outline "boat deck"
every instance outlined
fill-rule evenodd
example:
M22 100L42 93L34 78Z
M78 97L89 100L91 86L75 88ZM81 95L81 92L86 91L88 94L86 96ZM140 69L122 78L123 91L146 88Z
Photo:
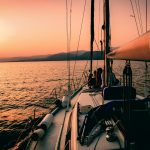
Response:
M68 121L71 111L73 107L77 101L81 92L79 92L71 101L71 107L69 111L67 113L66 109L63 109L58 112L54 117L53 123L47 131L43 138L37 141L31 141L30 145L29 146L29 150L50 150L59 149L63 149L65 143L65 139L61 138L61 135L64 135L65 137L67 130L67 125L66 125Z
M54 118L53 122L51 126L47 131L43 138L38 141L32 141L30 145L30 148L28 149L32 150L36 149L37 150L54 150L55 148L56 147L57 147L59 140L59 139L63 125L63 123L65 118L66 112L63 110L61 110Z
M74 116L78 116L78 118L76 117L71 117L73 118L72 123L72 127L73 125L71 132L71 150L100 150L98 149L103 150L120 149L120 143L117 142L119 141L109 142L106 139L106 134L105 132L99 135L98 137L94 138L93 142L88 146L84 145L81 145L79 141L77 139L78 137L77 123L78 121L80 127L83 123L84 119L86 115L86 114L83 113L82 115L81 110L79 115L77 115L77 110L78 104L80 109L87 106L90 106L94 108L94 107L102 105L104 102L101 91L95 90L95 91L91 89L84 89L80 95L77 102L79 103L74 107L76 107L73 113ZM117 128L114 130L120 134ZM92 123L92 120L91 121Z
M95 107L103 104L103 100L102 93L101 91L94 90L96 91L90 90L85 90L87 89L83 90L78 100L79 104L82 106L89 105L93 107Z
M78 119L77 116L77 108L79 104L80 108L85 106L95 107L103 104L104 101L102 96L102 92L99 90L87 89L89 88L85 87L71 100L71 106L68 112L66 109L63 109L58 112L54 117L53 123L47 131L43 138L38 141L31 141L29 148L29 150L52 150L59 149L61 150L65 149L66 145L66 136L68 132L69 128L71 131L71 137L70 146L71 150L75 150L77 149L79 150L94 149L94 148L97 142L97 150L100 149L107 149L111 148L118 149L119 147L118 142L113 142L109 143L106 141L106 137L105 133L100 135L101 136L100 140L99 137L95 138L95 139L89 147L85 146L81 146L81 145L77 139L78 137L78 122L77 124L78 120L80 124L82 124L84 119L85 114L80 114Z

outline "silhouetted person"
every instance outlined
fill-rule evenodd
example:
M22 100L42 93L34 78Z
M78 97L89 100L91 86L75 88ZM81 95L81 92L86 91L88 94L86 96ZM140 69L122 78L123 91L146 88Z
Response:
M95 88L96 86L96 71L94 71L94 76L93 78L93 74L90 73L89 76L88 81L88 85L90 89L93 87Z
M102 72L103 72L102 68L98 68L97 70L96 83L97 87L100 88L101 88L102 82Z

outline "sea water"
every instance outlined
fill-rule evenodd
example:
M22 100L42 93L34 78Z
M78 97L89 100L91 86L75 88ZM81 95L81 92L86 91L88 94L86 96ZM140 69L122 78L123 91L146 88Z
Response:
M50 104L48 103L51 91L56 87L62 87L65 89L68 87L66 85L68 77L67 66L67 61L46 61L44 62L16 62L0 63L0 121L14 121L14 120L18 121L26 119L34 115L38 116L44 113L48 110ZM133 86L137 88L137 93L143 96L146 95L150 95L150 63L148 64L148 68L146 71L144 62L133 62L131 63L133 74ZM74 81L79 81L83 75L83 71L87 71L88 74L89 66L89 61L77 61L75 66L75 62L71 60L71 79L74 78ZM114 61L113 66L113 70L116 75L118 79L122 81L122 74L125 63L125 61ZM103 67L103 61L93 61L93 68ZM0 124L1 127L4 124ZM73 74L74 71L74 76Z

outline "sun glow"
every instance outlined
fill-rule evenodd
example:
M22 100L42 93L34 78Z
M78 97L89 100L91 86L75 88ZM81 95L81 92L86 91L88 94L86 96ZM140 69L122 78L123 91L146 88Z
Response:
M67 47L66 42L66 5L65 1L61 0L22 0L0 0L0 57L13 57L52 54L60 52L65 52ZM138 36L135 21L131 16L133 13L129 1L110 0L110 12L111 34L111 47L117 47L128 42L132 40ZM71 50L73 51L77 49L82 17L84 8L84 1L76 0L73 4L71 14ZM86 5L80 42L79 47L80 50L89 50L90 32L90 1L88 1ZM98 44L101 37L101 27L103 23L103 0L99 5L99 0L95 0L95 37ZM141 10L143 22L143 28L145 25L145 3L141 0ZM148 27L150 27L150 17L148 17ZM94 49L97 49L97 45L95 43ZM150 9L150 5L148 5L148 10Z
M11 24L6 21L2 19L0 19L0 44L2 44L9 41L11 39L15 32L13 28L12 26L11 28Z

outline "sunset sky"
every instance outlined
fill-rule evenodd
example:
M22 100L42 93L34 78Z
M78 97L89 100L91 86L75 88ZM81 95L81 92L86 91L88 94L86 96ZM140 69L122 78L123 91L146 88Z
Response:
M0 57L5 57L28 56L39 55L52 54L66 51L66 0L0 0ZM129 0L110 0L111 27L111 40L112 46L119 46L137 37L138 36L134 18L131 5ZM71 43L71 50L76 50L77 48L78 41L83 11L84 5L85 0L72 0L72 11L71 18L72 22ZM86 0L86 6L83 27L79 49L84 50L89 50L89 42L90 38L89 34L90 28L90 0ZM100 0L100 25L99 22L99 0L95 0L95 38L98 42L100 35L98 35L98 29L100 29L103 21L102 14L102 6L103 0ZM145 33L145 0L139 0L141 10L143 26L143 30ZM132 0L135 10L136 16L137 18L137 14L135 0ZM148 0L148 15L150 12L150 0ZM150 16L148 16L148 29L150 29ZM68 0L68 4L70 1Z

